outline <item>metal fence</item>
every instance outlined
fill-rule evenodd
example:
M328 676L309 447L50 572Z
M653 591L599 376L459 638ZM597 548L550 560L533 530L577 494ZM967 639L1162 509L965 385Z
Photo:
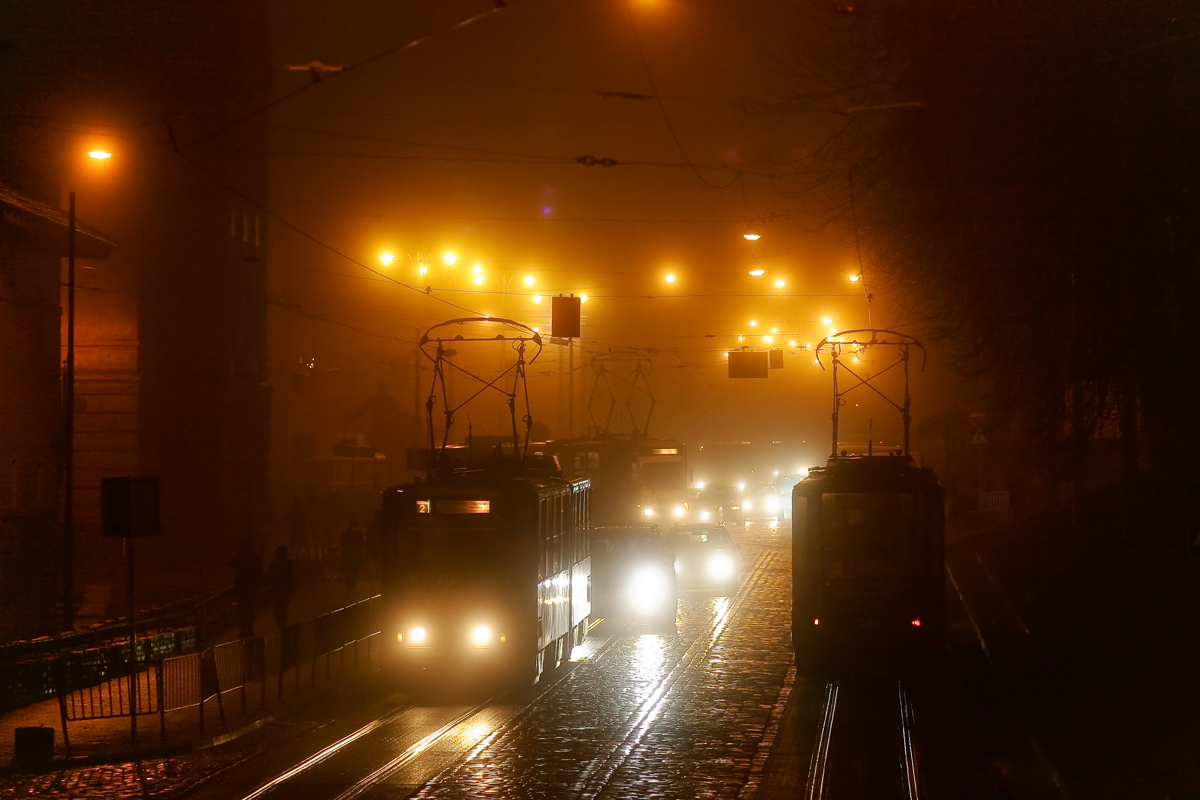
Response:
M71 662L64 658L56 671L59 688L58 698L64 745L67 756L71 755L68 722L74 722L156 714L160 717L160 740L165 742L165 708L163 704L163 684L164 678L163 661L145 660L139 659L139 668L131 674L128 665L106 680L76 689L69 689ZM136 742L137 732L136 719L131 719L131 736Z
M294 694L328 680L364 659L369 660L379 634L379 595L289 626L266 636L248 637L179 656L156 657L149 648L139 647L137 681L138 715L159 713L161 740L166 741L166 713L195 708L203 732L207 707L214 701L223 724L227 701L236 702L243 716L255 702L259 711L268 705L268 685L274 685L274 698L281 701L288 692ZM128 649L126 645L124 664L103 662L103 667L87 673L87 660L61 658L55 670L65 750L70 755L68 723L130 715ZM136 720L131 720L132 735L136 737Z

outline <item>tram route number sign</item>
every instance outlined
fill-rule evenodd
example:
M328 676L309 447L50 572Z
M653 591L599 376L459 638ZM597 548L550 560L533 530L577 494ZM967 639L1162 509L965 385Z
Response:
M105 477L101 479L101 532L103 537L120 538L161 536L159 482L158 477L134 476L120 477Z
M490 514L490 500L417 500L417 510L419 514Z

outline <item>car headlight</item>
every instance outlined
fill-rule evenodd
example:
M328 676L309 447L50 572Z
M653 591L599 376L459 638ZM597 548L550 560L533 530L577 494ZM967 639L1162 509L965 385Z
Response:
M476 647L483 647L489 644L492 639L492 630L487 626L483 625L479 625L472 630L471 635L471 642Z
M409 640L410 644L423 644L427 638L427 632L425 628L416 625L409 633Z
M711 516L711 512L707 511L700 512L700 519L703 521L708 521Z
M753 509L752 508L752 503L749 501L745 501L743 504L744 509L748 511Z
M773 498L767 502L767 507L769 511L777 512L781 509L781 504L779 500Z
M668 591L669 587L667 577L661 569L645 567L638 570L631 576L628 592L628 596L631 606L637 611L645 613L661 609L668 599Z
M681 517L685 514L685 509L681 506L676 506L673 510L673 515L677 517Z
M735 573L735 565L733 560L728 554L722 553L718 553L709 558L707 565L707 572L710 577L717 580L725 580L731 578Z
M648 517L653 516L654 514L654 510L648 506L647 508L643 509L643 514Z

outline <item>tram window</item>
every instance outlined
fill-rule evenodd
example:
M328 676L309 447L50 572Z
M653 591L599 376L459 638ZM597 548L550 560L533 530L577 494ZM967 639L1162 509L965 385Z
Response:
M913 555L915 511L913 495L898 493L827 493L822 496L823 558L827 579L841 579L899 577L912 569L909 559Z

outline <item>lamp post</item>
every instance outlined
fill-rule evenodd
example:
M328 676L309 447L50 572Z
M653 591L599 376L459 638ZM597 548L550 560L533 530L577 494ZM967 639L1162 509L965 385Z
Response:
M74 537L73 516L74 397L75 358L74 347L75 287L75 244L76 220L75 191L70 191L68 206L68 254L67 347L63 394L64 410L64 484L63 539L63 630L74 630L73 596L73 541Z

